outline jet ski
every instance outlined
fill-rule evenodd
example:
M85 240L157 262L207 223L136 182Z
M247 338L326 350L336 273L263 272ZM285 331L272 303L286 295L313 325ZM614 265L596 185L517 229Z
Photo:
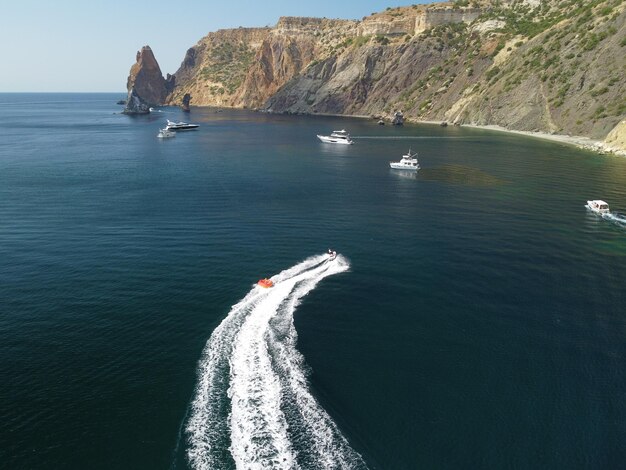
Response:
M328 260L331 261L335 259L337 255L336 251L333 250L329 248L327 253L329 257Z

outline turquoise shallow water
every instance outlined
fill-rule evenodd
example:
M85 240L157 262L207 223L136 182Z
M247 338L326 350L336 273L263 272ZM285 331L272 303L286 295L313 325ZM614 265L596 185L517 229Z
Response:
M196 109L188 116L171 107L139 119L116 114L118 94L0 94L0 461L9 468L201 468L209 461L189 459L199 435L189 431L192 418L213 419L211 429L222 429L209 468L235 468L231 429L252 421L253 403L263 404L272 386L263 381L255 398L252 385L274 374L282 405L260 417L253 428L271 431L253 441L274 448L284 431L287 452L301 468L318 468L324 455L347 456L354 468L391 469L438 468L619 468L626 459L626 227L586 212L585 200L604 198L616 212L626 213L626 160L587 153L564 145L492 132L440 126L378 127L374 121ZM228 315L231 334L215 358L219 409L208 415L194 414L210 337ZM271 368L234 366L250 400L243 400L240 420L231 421L229 359L246 357L256 343ZM299 274L282 275L284 290L250 300L255 280L295 267ZM155 135L166 119L199 122L201 129L160 142ZM400 158L409 146L420 154L421 169L417 176L389 170L387 161ZM330 431L329 446L318 453L303 410L310 410ZM314 135L343 127L355 137L355 146L337 147L317 143ZM314 262L330 245L341 254L345 269L332 270ZM310 374L305 389L289 386L294 371ZM268 418L282 414L288 428L268 428ZM250 301L239 310L232 307L246 297ZM254 337L255 325L269 333ZM305 363L289 362L300 352Z

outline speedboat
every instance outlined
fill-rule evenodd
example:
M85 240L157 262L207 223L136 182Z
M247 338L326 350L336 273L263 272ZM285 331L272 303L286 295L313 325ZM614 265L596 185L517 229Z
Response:
M200 126L196 124L192 124L180 121L181 122L173 122L168 119L166 129L176 131L180 131L197 129Z
M589 200L591 201L587 201L587 203L586 207L592 211L597 213L598 214L602 215L603 214L607 214L610 212L608 203L602 200Z
M325 143L344 144L349 145L354 143L350 138L349 134L344 130L338 130L340 131L334 130L330 136L317 135L319 140Z
M408 153L402 156L402 159L398 162L390 162L390 167L393 169L407 170L416 171L420 169L417 157L417 153L411 154L410 148Z
M165 129L160 129L158 134L157 135L158 138L171 138L176 136L176 132L167 128L163 128Z
M274 284L272 280L265 278L260 280L259 280L257 284L262 287L265 288L269 288L274 286Z

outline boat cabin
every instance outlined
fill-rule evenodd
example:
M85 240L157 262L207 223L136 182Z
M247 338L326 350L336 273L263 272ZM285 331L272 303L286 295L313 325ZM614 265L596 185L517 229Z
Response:
M597 212L604 213L610 212L609 211L609 204L602 200L590 200L592 201L588 201L588 204L589 208Z

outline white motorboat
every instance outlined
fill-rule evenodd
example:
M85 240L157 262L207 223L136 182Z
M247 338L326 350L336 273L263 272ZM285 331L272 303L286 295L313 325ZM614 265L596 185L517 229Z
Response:
M408 153L402 156L402 159L398 162L390 162L390 167L393 169L407 170L416 171L420 169L417 157L417 153L411 154L410 148Z
M317 135L318 139L325 143L344 144L349 145L354 143L350 138L349 134L344 130L339 131L333 131L330 136Z
M163 128L165 129L160 129L158 134L157 135L158 138L171 138L176 136L176 132L167 128Z
M196 129L200 126L196 124L192 124L180 121L181 122L173 122L168 119L166 129L175 131L179 131L192 130Z
M608 203L602 200L589 200L591 201L587 201L587 203L586 207L592 211L597 213L601 215L603 214L607 214L610 212Z

